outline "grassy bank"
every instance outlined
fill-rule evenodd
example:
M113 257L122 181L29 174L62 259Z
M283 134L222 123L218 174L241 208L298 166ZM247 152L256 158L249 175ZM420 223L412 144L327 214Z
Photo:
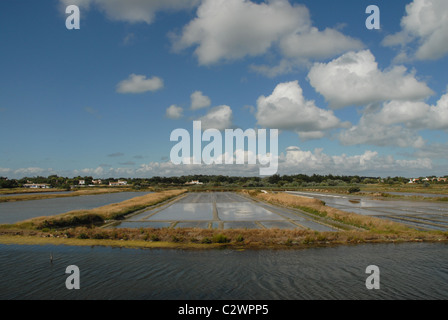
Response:
M128 214L149 206L162 203L182 194L186 190L171 190L151 194L95 209L76 211L53 217L42 217L12 225L0 225L0 243L37 244L88 245L149 248L174 248L211 249L222 248L245 249L304 248L339 245L371 243L430 242L448 242L448 232L430 231L418 231L397 223L372 217L349 213L327 206L321 201L282 193L274 194L267 194L255 191L241 191L245 195L259 201L301 210L318 218L325 218L340 224L354 227L337 232L320 232L309 230L287 229L223 229L175 228L106 229L97 227L109 219L119 219Z
M400 195L385 193L383 192L379 194L380 197L385 198L398 199L402 199L414 201L426 201L439 202L443 202L448 201L448 196L444 197L445 196L435 197L428 197L421 195Z
M342 232L318 232L306 230L260 229L251 229L215 230L191 228L175 229L164 228L160 229L104 229L80 227L48 232L27 230L0 230L0 243L7 244L41 245L45 244L60 245L128 247L143 248L209 249L225 248L234 249L278 249L293 248L297 249L340 245L382 243L427 242L448 242L448 233L433 232L429 233L419 232L380 234L373 232L346 231Z
M24 188L3 188L5 189L0 189L0 195L12 195L20 193L33 194L45 192L56 192L67 191L69 190L63 189L52 188L50 189L44 189Z
M439 184L435 183L431 183L428 187L423 184L394 184L390 185L386 184L368 184L362 185L362 190L369 192L393 192L416 193L425 193L442 194L446 194L448 197L448 183L441 183Z

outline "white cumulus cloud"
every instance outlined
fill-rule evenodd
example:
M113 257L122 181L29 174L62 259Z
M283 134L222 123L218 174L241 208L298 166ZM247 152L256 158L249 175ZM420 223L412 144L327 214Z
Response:
M373 120L378 123L389 124L403 123L407 127L413 129L448 130L448 93L444 93L435 105L428 105L427 103L420 101L392 101L385 103L381 111L372 116Z
M338 134L339 141L344 145L373 145L382 147L389 146L396 147L396 146L405 148L408 147L420 148L424 146L425 140L414 131L399 125L386 125L372 121L371 117L365 116L360 119L358 124L346 130L344 130Z
M195 52L201 65L213 64L222 60L233 60L242 58L246 56L254 56L265 53L279 37L304 27L309 23L308 10L302 6L292 6L286 1L281 0L258 4L250 1L240 0L204 0L197 11L197 17L184 27L181 35L175 38L174 48L181 49L197 45Z
M311 59L322 59L332 57L341 54L350 50L358 50L363 48L364 46L361 41L354 39L343 34L338 30L327 28L321 32L316 27L311 27L304 32L298 33L294 33L284 37L281 41L280 46L285 56L292 58L297 57Z
M131 74L128 78L120 82L117 86L117 92L127 94L125 93L135 94L144 93L150 91L156 91L162 89L164 86L163 80L158 77L153 77L148 79L145 75L141 75Z
M259 125L271 128L288 130L292 130L298 132L302 139L317 138L323 137L324 131L345 126L334 114L332 110L327 110L317 107L313 101L305 99L302 89L297 81L292 81L278 84L270 96L260 96L257 101L257 105L256 118Z
M196 120L201 121L202 129L216 129L220 130L229 129L232 127L232 119L233 117L232 110L229 106L225 105L221 105L211 109L207 114Z
M166 116L171 119L180 119L183 115L183 108L176 105L172 105L166 109Z
M447 14L448 10L448 1L444 0L415 0L406 6L406 15L402 18L401 23L402 30L395 34L385 37L383 44L387 46L392 46L401 45L403 50L399 55L410 58L414 58L420 60L433 60L438 59L448 54L448 18Z
M342 154L340 155L330 155L326 154L319 148L312 151L301 150L300 147L292 146L286 149L286 153L280 158L279 167L281 172L285 174L292 174L298 171L307 173L311 172L315 173L326 174L330 172L338 174L346 174L385 175L403 175L407 176L415 171L432 169L433 165L431 160L427 157L409 160L395 159L391 156L382 156L376 151L366 150L363 154L351 155Z
M377 102L392 100L415 100L427 97L434 92L423 82L418 81L413 73L408 72L404 66L397 66L385 71L380 70L373 54L368 50L364 50L357 52L349 52L327 63L315 63L308 74L308 79L317 92L321 93L329 103L331 108L339 108L352 105L365 105Z
M286 0L277 0L262 2L257 2L245 0L204 0L198 8L196 17L185 26L180 34L172 34L173 48L178 51L191 47L195 48L194 52L200 65L210 65L224 61L231 61L248 57L261 56L271 51L280 53L281 57L280 62L277 66L265 65L251 65L252 70L269 76L273 76L294 70L299 65L303 65L309 60L328 58L352 50L359 50L364 46L361 41L351 38L334 29L328 28L321 31L313 27L309 11L305 5L293 4Z
M339 134L340 142L346 145L367 144L382 146L392 146L422 148L426 144L422 137L417 134L418 130L448 130L448 92L439 99L435 105L429 105L422 101L399 101L395 100L386 102L371 112L367 107L358 124L347 130L343 131Z
M195 92L191 94L191 109L194 110L195 110L208 107L211 105L211 101L209 97L205 96L201 91L195 91Z

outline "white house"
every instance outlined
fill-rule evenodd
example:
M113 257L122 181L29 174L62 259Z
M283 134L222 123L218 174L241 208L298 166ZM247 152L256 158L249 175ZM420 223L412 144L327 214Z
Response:
M444 181L442 182L447 182L448 178L444 178L440 177L436 178L435 177L430 179L430 178L427 177L422 179L421 180L422 181L426 182L431 181L435 181L439 182ZM416 183L421 179L416 178L411 178L408 183Z
M42 184L32 183L28 183L23 185L24 188L32 188L34 189L43 188L47 189L51 187L50 186L49 184Z
M117 182L109 182L109 186L123 186L127 185L127 181L120 180Z
M203 183L197 180L193 180L189 182L184 183L187 185L199 185L203 184Z

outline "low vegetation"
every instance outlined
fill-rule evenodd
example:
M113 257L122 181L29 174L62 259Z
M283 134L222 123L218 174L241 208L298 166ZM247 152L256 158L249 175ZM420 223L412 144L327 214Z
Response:
M349 213L327 206L322 201L283 193L265 193L258 191L242 191L243 195L260 201L304 211L306 214L336 225L349 227L337 232L319 232L310 230L288 229L230 229L170 228L108 229L98 227L109 220L120 219L143 208L160 204L182 195L186 190L166 190L91 210L72 211L58 216L36 218L16 224L0 226L0 243L39 244L96 245L127 247L158 248L233 248L238 249L261 248L305 248L309 247L369 243L389 243L423 241L448 241L448 232L432 231L418 231L397 223L377 218Z
M448 241L448 232L422 232L414 231L394 233L381 233L366 231L321 232L306 230L276 229L239 229L219 230L192 228L173 229L169 228L119 229L104 229L88 227L78 227L65 229L45 231L24 229L20 230L0 230L0 243L37 244L50 244L115 246L122 247L173 248L200 248L204 249L223 248L246 249L258 249L307 248L311 247L371 243L390 243L431 241L433 242Z

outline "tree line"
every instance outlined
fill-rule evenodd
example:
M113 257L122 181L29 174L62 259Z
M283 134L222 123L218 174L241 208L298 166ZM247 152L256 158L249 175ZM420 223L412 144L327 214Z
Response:
M109 185L109 182L113 182L119 180L127 181L129 185L140 187L182 185L192 181L198 181L205 185L212 186L229 186L252 187L297 187L326 186L341 186L357 184L366 184L381 183L396 184L407 183L410 179L403 177L390 177L386 178L376 177L369 177L354 175L321 175L317 174L309 175L304 174L286 175L275 174L267 177L253 177L214 175L189 175L169 177L163 177L157 176L149 178L111 178L101 179L101 185ZM53 188L69 188L75 186L79 186L79 181L84 180L85 185L91 185L95 179L91 176L80 176L69 178L56 175L52 175L47 177L40 176L34 177L26 177L19 179L9 179L6 177L0 177L0 188L19 188L29 183L42 184L46 184Z
M109 185L109 182L115 182L118 180L126 181L129 185L138 188L157 186L180 186L192 181L198 181L207 186L249 187L302 187L325 186L344 186L360 184L373 184L377 183L392 184L405 184L409 182L409 178L403 177L389 177L385 178L377 177L370 177L355 175L321 175L317 174L309 175L304 174L286 175L275 174L275 175L264 177L251 176L253 177L214 175L189 175L169 177L163 177L157 176L149 178L111 178L101 179L101 185ZM47 177L40 176L34 177L26 177L19 179L9 179L6 177L0 177L0 188L19 188L29 183L40 184L46 184L53 188L64 188L68 189L80 185L79 181L84 180L85 185L92 185L95 179L91 176L80 176L69 178L56 175L52 175ZM423 177L419 180L422 181Z

